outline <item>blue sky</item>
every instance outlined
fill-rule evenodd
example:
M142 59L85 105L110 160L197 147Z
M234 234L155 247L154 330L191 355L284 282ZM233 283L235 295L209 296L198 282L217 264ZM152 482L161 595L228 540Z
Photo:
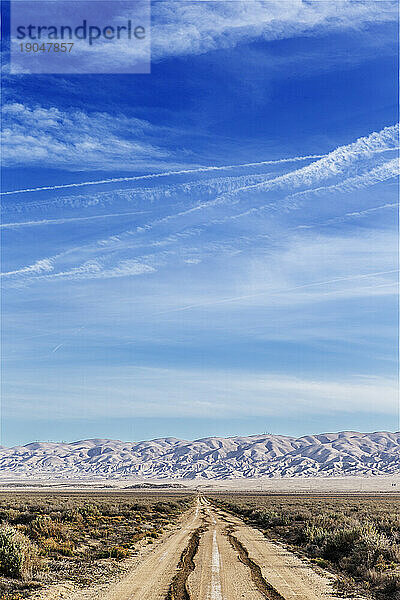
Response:
M171 436L188 438L268 432L298 435L328 430L397 430L397 204L398 200L397 11L396 2L317 2L248 0L244 2L178 2L155 2L152 7L152 72L148 75L4 75L2 236L3 342L2 444L8 445L37 440L70 440L94 437L137 439Z

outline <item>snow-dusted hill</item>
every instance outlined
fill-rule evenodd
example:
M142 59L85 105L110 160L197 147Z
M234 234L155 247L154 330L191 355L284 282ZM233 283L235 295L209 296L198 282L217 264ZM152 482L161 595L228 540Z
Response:
M207 438L191 441L167 438L138 442L126 442L102 439L92 439L69 443L32 443L11 448L0 448L0 475L50 475L58 477L75 477L83 475L114 477L162 478L209 479L276 477L299 477L349 475L379 475L400 473L400 433L381 432L361 433L351 431L307 436L298 438L276 435L257 435L245 437L219 438Z

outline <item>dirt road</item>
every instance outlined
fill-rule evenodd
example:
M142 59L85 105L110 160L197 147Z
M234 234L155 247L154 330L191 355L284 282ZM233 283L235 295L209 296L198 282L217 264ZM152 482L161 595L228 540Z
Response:
M196 506L186 516L182 526L170 534L124 579L110 588L106 594L102 594L103 600L281 600L332 600L336 598L328 578L316 573L296 556L278 544L268 542L261 532L246 525L239 519L214 508L206 499L199 497Z

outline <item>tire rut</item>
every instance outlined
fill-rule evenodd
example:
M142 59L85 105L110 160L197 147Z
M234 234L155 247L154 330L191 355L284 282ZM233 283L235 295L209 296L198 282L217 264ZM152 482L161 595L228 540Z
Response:
M258 591L268 600L285 600L285 598L269 583L263 577L260 567L250 558L246 549L241 543L233 534L233 527L228 527L226 530L226 534L231 545L237 552L242 563L246 565L249 569L251 574L251 577Z
M195 569L194 558L198 549L201 537L205 530L204 525L195 530L182 554L177 568L177 572L173 578L166 596L164 600L191 600L189 592L187 588L187 580L190 574Z

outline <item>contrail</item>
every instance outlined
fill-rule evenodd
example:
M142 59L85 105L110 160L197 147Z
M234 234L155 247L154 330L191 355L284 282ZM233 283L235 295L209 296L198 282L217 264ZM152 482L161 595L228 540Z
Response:
M346 219L354 217L362 217L381 210L389 208L394 208L399 207L399 203L387 203L382 205L381 205L367 209L353 212L349 212L339 216L334 217L323 222L317 222L313 224L298 225L294 229L312 229L318 227L325 226L337 223L343 223Z
M52 349L52 353L54 353L58 351L59 349L65 345L65 342L62 342L57 345ZM72 335L74 335L78 334L81 330L85 329L86 325L83 325L73 332L72 331Z
M63 224L78 221L83 221L106 218L119 217L127 215L144 214L150 211L134 211L136 212L112 213L114 214L97 215L82 217L63 218L57 219L48 219L23 222L6 223L0 224L0 228L12 228L27 227L45 225L50 225Z
M281 290L271 291L232 297L205 303L194 304L162 312L156 314L166 314L199 308L227 303L264 296L291 292L296 290L339 282L366 278L395 273L399 273L399 269L395 269L393 270L385 271L362 274L345 277L341 277L329 280L310 283Z
M70 188L121 182L134 181L159 178L174 175L178 175L211 171L217 171L238 168L267 165L280 164L322 158L326 156L324 153L323 155L311 155L273 160L250 163L246 163L233 165L201 167L193 169L163 172L137 176L114 178L74 183L23 189L1 192L0 195L10 195L14 194L32 192Z

